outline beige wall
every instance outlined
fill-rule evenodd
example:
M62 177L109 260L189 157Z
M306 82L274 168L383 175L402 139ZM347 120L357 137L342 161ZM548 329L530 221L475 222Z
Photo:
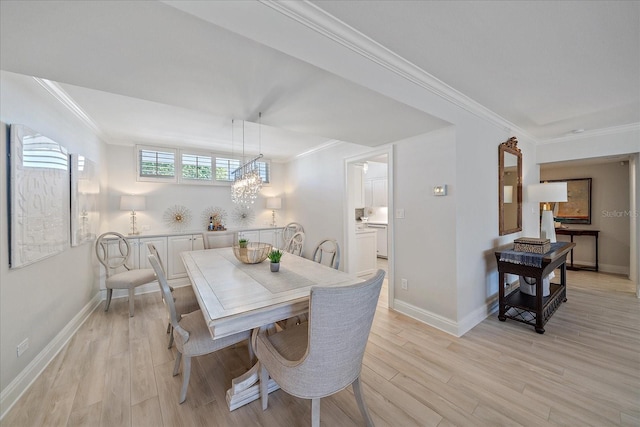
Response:
M569 224L570 228L590 229L599 230L599 263L600 271L628 275L630 263L630 199L629 162L617 162L594 164L580 166L562 166L542 165L540 172L541 180L550 180L580 178L592 178L592 187L591 224ZM573 238L577 245L574 251L574 262L593 266L595 262L595 238L587 236ZM558 240L569 240L569 236L558 236Z

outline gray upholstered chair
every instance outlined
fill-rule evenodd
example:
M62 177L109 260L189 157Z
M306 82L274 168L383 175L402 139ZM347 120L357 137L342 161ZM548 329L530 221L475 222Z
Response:
M302 253L304 244L305 236L304 232L296 232L289 240L287 244L284 248L284 251L298 256L302 256Z
M340 391L352 384L358 406L367 425L373 425L362 395L360 376L363 357L385 273L382 269L377 271L373 278L359 284L337 287L312 287L310 297L309 322L269 335L264 330L253 334L253 345L260 364L260 392L263 410L268 407L268 396L267 387L269 376L286 392L294 396L312 400L312 426L319 426L320 414L320 399Z
M173 332L177 353L173 374L174 376L178 374L180 363L183 359L183 382L180 394L179 403L183 403L186 399L187 390L190 376L191 358L197 356L208 354L243 341L249 339L250 331L243 332L213 340L209 330L204 320L202 312L199 310L186 315L179 319L177 315L174 301L165 276L159 261L154 255L150 254L148 259L156 273L158 281L173 328ZM252 349L249 344L249 358L253 359Z
M200 309L198 302L191 286L180 287L176 288L169 286L171 292L173 296L176 313L179 320L182 316ZM147 247L150 254L155 256L159 263L166 278L166 272L160 256L156 247L152 242L148 242ZM173 347L173 328L170 321L169 321L167 329L167 334L170 334L168 348Z
M282 248L286 247L293 235L298 232L304 232L303 226L300 224L295 222L291 222L284 227L282 232L283 244Z
M339 246L336 240L332 239L325 239L318 244L315 249L313 255L313 261L317 262L335 269L339 269L340 257L340 251Z
M107 294L105 304L105 311L108 311L112 297L113 289L127 289L129 294L129 313L130 317L134 317L134 302L135 288L142 285L153 282L156 278L153 269L134 269L127 263L131 252L131 248L129 242L122 234L115 232L105 232L96 239L95 250L99 262L105 267L106 275L105 286L107 290Z

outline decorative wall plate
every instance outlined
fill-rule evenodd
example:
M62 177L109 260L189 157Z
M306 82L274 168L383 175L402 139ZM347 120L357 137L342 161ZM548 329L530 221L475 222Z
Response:
M171 228L177 231L179 231L183 229L190 224L191 220L191 211L184 206L180 205L175 205L166 209L163 215L163 219L166 224Z
M201 218L201 223L206 231L210 223L211 218L215 226L220 225L223 230L227 221L227 211L217 206L209 206L203 210Z
M240 226L248 226L252 224L255 218L255 212L248 207L244 206L238 206L233 210L232 218L234 223Z

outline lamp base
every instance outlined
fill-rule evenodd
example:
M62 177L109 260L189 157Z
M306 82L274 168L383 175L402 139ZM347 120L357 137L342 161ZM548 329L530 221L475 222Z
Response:
M549 239L551 243L555 243L556 241L555 225L554 224L553 212L549 210L543 210L542 215L540 237Z

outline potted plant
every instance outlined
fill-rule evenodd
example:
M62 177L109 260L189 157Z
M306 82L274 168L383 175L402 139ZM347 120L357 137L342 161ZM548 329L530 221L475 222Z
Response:
M247 248L248 240L246 239L239 239L239 247L242 248Z
M280 260L283 254L283 251L277 249L273 249L268 255L268 259L269 258L271 262L270 264L270 268L272 272L278 272L279 270L280 264Z

